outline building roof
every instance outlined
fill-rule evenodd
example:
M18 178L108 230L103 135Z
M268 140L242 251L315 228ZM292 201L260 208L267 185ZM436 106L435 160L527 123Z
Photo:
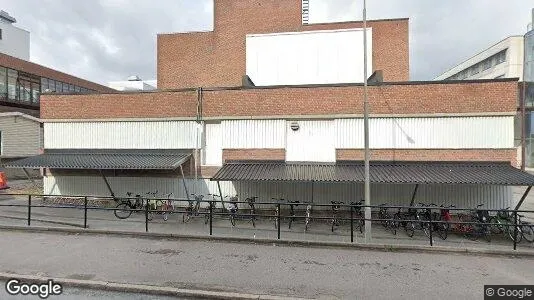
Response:
M113 92L114 90L108 87L77 77L40 65L11 56L6 54L0 53L0 66L5 67L24 72L38 76L60 81L67 83L76 85L99 92Z
M17 117L17 116L21 117L37 122L42 123L42 120L33 116L19 112L3 112L5 113L0 113L0 118L3 117Z
M372 183L407 184L475 184L498 185L510 185L517 186L534 185L534 176L513 167L509 163L497 162L425 162L421 161L393 162L382 161L370 163L370 179ZM288 163L281 161L232 161L227 163L213 176L212 180L219 181L290 181L313 182L364 182L364 163L360 161L329 163Z
M62 150L49 150L43 154L11 162L5 164L4 167L9 168L40 168L63 169L98 169L102 170L109 169L133 169L138 170L142 169L157 170L173 170L177 168L185 162L191 157L191 150L185 150L181 149L173 150L148 150L100 149L66 149Z

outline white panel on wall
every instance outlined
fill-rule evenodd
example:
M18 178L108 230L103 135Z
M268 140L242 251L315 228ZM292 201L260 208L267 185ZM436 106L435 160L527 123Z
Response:
M336 162L335 139L335 130L336 124L334 120L326 120L324 121L295 121L299 126L298 130L291 129L291 124L294 121L288 121L286 130L287 132L286 161L304 161L327 162Z
M168 121L146 122L78 122L44 123L44 140L45 148L58 149L72 148L131 149L192 149L196 147L197 124L193 121Z
M253 196L259 196L259 202L272 202L271 198L283 198L290 201L311 202L318 204L329 204L333 201L340 201L347 203L358 201L363 198L363 184L351 183L314 183L312 196L312 183L286 182L220 182L223 196L238 194L241 199ZM485 209L499 209L513 206L512 190L508 186L456 185L420 185L415 198L415 203L454 205L459 208L475 208L477 204L484 203ZM146 177L108 177L111 186L117 196L126 196L126 192L145 194L149 191L158 190L160 194L174 192L174 197L185 199L186 195L181 179L176 178ZM106 196L110 194L100 176L45 176L44 181L44 194L53 195L93 195ZM415 185L399 185L371 184L371 190L372 204L409 205ZM185 179L189 192L197 194L220 194L216 182L205 179L199 180Z
M291 32L271 34L246 35L246 70L247 74L257 86L277 85L313 84L364 82L363 69L363 29L346 29L342 30L311 31L307 32ZM372 28L367 28L368 40L368 74L372 74Z
M222 127L220 123L205 123L205 134L204 159L203 164L211 166L222 166Z
M435 148L455 149L470 148L514 148L514 116L497 116L495 117L446 117L424 118L373 118L369 119L370 147L375 149L410 148L430 149ZM336 119L337 137L336 148L340 149L347 148L363 148L363 119Z
M231 121L224 121L221 123L223 140L222 144L224 149L281 149L285 148L285 128L286 124L285 120L233 120Z

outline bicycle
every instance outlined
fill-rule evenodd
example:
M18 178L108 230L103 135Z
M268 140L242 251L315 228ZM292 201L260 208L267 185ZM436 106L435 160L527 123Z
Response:
M119 219L125 219L129 218L134 211L138 211L145 210L148 203L138 194L135 195L135 201L132 201L132 192L127 192L128 199L121 199L114 211L114 215ZM148 220L153 220L152 212L150 210L148 213Z
M363 204L363 200L362 200L358 202L351 202L351 210L354 210L356 214L357 222L357 226L359 229L360 233L363 233L363 230L365 226L364 219L365 218L362 205Z
M331 223L331 232L334 232L335 227L341 226L340 225L341 223L338 217L338 214L340 209L340 205L344 204L343 202L339 201L331 201L332 216Z
M292 223L296 220L295 206L296 208L299 204L299 201L288 201L290 210L289 216L288 229L292 229L291 228Z
M405 232L409 237L413 237L415 230L421 230L429 237L429 225L428 221L430 216L427 217L427 212L423 213L420 212L420 209L424 208L425 204L419 202L420 208L416 207L412 207L408 209L406 216L410 218L405 223Z
M182 219L183 223L186 223L190 221L193 216L197 216L199 215L199 211L200 205L205 195L201 195L191 194L194 198L194 200L188 200L188 208L187 206L185 213L181 216L183 217Z
M312 207L311 203L307 203L306 209L305 224L305 232L309 231L308 230L311 219L311 213Z
M480 236L484 236L487 242L491 242L491 232L489 226L487 225L489 218L488 212L478 209L485 204L479 204L476 208L470 212L470 218L472 222L476 222L471 227L470 231L465 233L465 236L469 239L474 241L478 239Z
M230 215L229 217L232 227L234 227L236 223L236 219L238 208L238 197L236 196L232 196L234 197L230 197L229 205L228 210Z
M517 227L517 238L516 243L520 243L523 237L523 226L519 225L516 226L513 216L509 211L510 207L506 208L498 211L496 215L489 218L488 222L492 225L489 225L491 233L496 234L503 234L509 237L513 242L516 238L515 237L514 227ZM520 223L518 219L518 225ZM518 217L520 219L519 214Z
M220 195L212 194L208 194L208 196L212 196L212 200L210 203L210 204L212 208L212 213L214 214L218 213L216 211L217 206L216 203L218 201L214 200L217 198L222 199L220 203L224 203L224 199L229 198L229 196L226 196L222 198L221 197ZM204 223L207 225L209 222L209 217L210 219L209 212L210 207L208 205L207 210L207 211L204 218ZM221 212L218 214L224 214L224 210L225 209L221 208ZM221 206L224 207L224 205Z
M395 236L396 234L396 227L392 217L390 215L387 208L385 207L388 203L384 203L380 205L379 206L379 218L381 223L387 230L391 230L391 231Z
M529 242L532 243L534 242L534 225L531 224L531 223L524 221L521 220L521 218L524 218L524 215L522 215L518 214L518 224L520 224L521 232L524 239Z
M232 226L235 226L237 218L238 219L248 219L249 223L250 221L255 229L256 225L256 215L255 202L258 197L257 196L251 197L246 198L245 201L248 205L249 207L249 214L246 216L241 216L239 215L239 211L237 203L237 196L231 198L230 203L232 207L230 209L230 219Z
M168 220L168 216L173 213L174 209L175 209L174 204L174 200L173 202L170 198L173 194L172 192L164 195L168 199L164 202L162 207L163 211L163 217L164 221L166 221Z

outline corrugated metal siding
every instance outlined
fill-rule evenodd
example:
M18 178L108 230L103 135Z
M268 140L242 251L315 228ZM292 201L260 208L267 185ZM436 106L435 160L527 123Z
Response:
M291 128L292 121L288 121L286 129L287 133L286 158L287 161L304 161L327 162L335 162L336 158L335 144L336 140L334 132L336 131L336 122L333 120L328 120L324 121L297 121L300 127L297 131L293 131Z
M222 127L220 123L205 123L205 143L203 149L203 165L219 166L223 165L222 164Z
M39 153L40 145L40 123L20 116L6 116L0 118L1 144L2 150L1 157L22 157L35 155Z
M400 148L420 148L424 149L441 148L456 149L469 148L514 148L514 116L499 116L497 117L475 117L399 118L370 118L370 147L377 149ZM337 137L336 148L364 148L363 133L363 119L336 119Z
M131 148L146 149L193 149L196 145L196 123L192 121L160 121L156 122L82 122L44 123L44 136L45 148L54 148L58 149L69 148L90 148L113 149L127 149Z
M459 207L472 208L481 203L485 203L484 208L491 209L499 209L512 206L513 201L511 188L503 186L449 185L420 185L414 202L442 204L448 205L453 204ZM237 194L242 199L252 196L258 196L260 201L267 202L274 198L282 198L293 201L308 202L312 200L312 183L296 183L246 182L220 182L223 196ZM185 198L185 194L181 180L176 178L134 177L107 177L117 196L125 196L127 191L144 194L149 191L157 190L161 193L168 193L173 192L176 197ZM109 195L107 189L101 177L93 176L46 176L44 180L44 193L59 195L64 194ZM342 201L346 203L353 201L358 201L363 198L363 184L333 183L314 183L313 188L313 203L328 204L332 201ZM377 184L371 186L371 194L372 204L388 203L392 205L405 205L409 204L415 185L391 185ZM196 181L192 179L186 180L190 193L203 194L213 193L219 194L216 182L204 179Z
M224 121L220 124L222 125L223 149L278 149L285 148L285 130L286 122L283 120L234 120L230 121Z

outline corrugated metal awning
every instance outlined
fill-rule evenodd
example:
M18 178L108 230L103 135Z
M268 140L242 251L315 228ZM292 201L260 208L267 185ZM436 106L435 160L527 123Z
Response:
M413 184L475 184L498 185L530 186L534 184L534 176L518 169L505 162L427 162L421 161L399 162L383 162L370 162L370 179L372 183ZM281 161L232 161L226 163L214 176L211 180L218 181L276 181L327 182L364 182L364 161L339 162L335 163L288 163Z
M40 168L63 169L97 169L101 170L110 169L128 169L173 170L177 168L189 159L192 154L192 150L147 150L103 149L60 149L56 150L48 150L43 154L11 162L5 164L4 167L9 168Z

